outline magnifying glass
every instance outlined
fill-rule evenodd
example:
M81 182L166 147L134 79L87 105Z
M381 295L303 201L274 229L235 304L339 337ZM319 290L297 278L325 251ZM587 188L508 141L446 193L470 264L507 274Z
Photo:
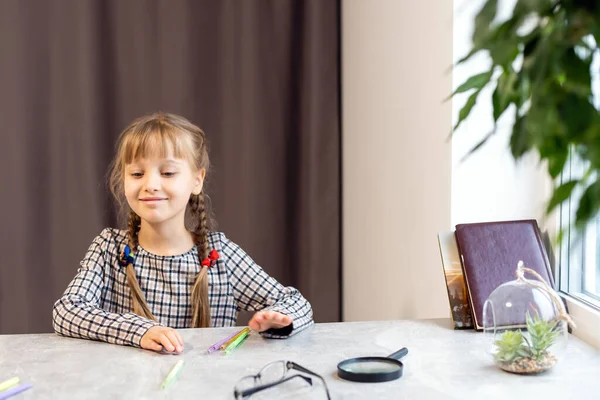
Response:
M406 346L386 357L363 357L348 359L339 363L337 367L338 369L338 376L343 379L358 382L384 382L397 379L402 376L403 368L403 363L398 360L408 354L408 350Z

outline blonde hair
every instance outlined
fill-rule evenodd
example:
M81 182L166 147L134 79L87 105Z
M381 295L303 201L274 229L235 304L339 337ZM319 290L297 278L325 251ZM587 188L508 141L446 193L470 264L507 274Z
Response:
M126 205L123 181L125 166L140 158L151 156L165 157L171 148L175 157L187 159L196 171L204 169L207 174L210 165L205 135L203 131L183 117L165 113L154 113L137 119L121 133L118 142L117 152L110 171L109 182L111 192L121 206ZM208 232L212 223L205 199L204 187L199 195L191 194L187 209L192 220L191 234L198 247L199 262L201 269L195 280L191 292L192 319L191 327L210 327L210 309L208 295L208 267L201 264L201 260L209 256ZM151 311L141 290L132 263L126 266L127 283L130 289L133 312L148 319L156 320ZM133 254L137 251L141 218L131 209L128 218L128 244Z

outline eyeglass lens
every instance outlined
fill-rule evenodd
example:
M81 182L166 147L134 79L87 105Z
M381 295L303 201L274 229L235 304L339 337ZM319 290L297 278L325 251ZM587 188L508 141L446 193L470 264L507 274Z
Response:
M235 390L238 392L243 392L254 387L258 384L259 384L258 379L254 376L247 376L238 381L235 386Z
M277 361L266 366L260 371L259 378L261 384L269 384L283 379L286 375L288 369L285 361Z

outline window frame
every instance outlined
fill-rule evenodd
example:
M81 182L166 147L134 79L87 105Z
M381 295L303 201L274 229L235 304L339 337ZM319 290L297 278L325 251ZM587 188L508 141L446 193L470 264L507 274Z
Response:
M580 193L574 191L573 195L559 206L557 225L565 231L559 247L555 275L555 280L560 296L565 299L568 310L576 325L572 334L600 350L600 327L600 293L592 293L587 290L585 285L586 273L586 242L589 238L589 228L585 228L582 235L572 232L571 228ZM570 180L577 174L583 171L584 165L569 155L566 165L560 177L561 184ZM600 213L595 220L595 230L594 234L596 243L595 265L598 269L600 253ZM583 236L584 241L580 242ZM596 280L600 279L596 275Z

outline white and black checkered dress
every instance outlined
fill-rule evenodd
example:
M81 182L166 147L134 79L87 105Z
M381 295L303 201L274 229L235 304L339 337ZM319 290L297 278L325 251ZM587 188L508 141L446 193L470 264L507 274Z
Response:
M106 341L111 343L138 346L142 337L149 328L156 325L162 325L174 328L189 328L191 321L190 291L200 268L199 259L196 246L184 254L173 256L161 256L153 254L138 246L134 266L139 284L150 309L159 322L149 320L132 313L130 290L126 283L126 268L119 265L118 258L127 243L127 231L106 228L96 237L83 260L77 274L53 309L53 324L56 333L66 336ZM221 233L209 233L209 248L217 250L220 256L215 265L209 268L209 296L212 327L234 326L239 311L274 310L293 317L293 327L273 329L263 333L265 337L282 338L295 334L313 323L311 304L294 287L285 287L271 277L260 267L237 245L229 240Z

